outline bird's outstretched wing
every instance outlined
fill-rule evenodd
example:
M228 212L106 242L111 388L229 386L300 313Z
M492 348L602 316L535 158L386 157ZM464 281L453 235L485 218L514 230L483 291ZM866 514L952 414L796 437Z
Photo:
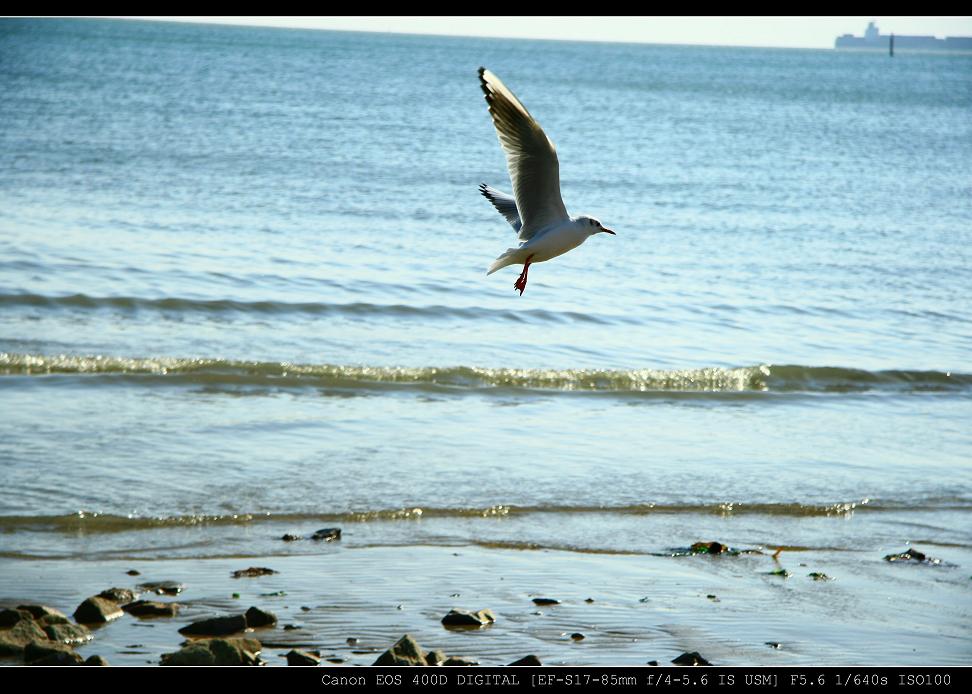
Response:
M560 194L559 163L554 145L514 94L490 71L481 67L478 74L499 140L506 156L516 204L522 224L519 235L521 241L529 240L535 232L549 225L569 218Z
M489 200L496 209L510 224L516 232L519 232L522 226L515 199L511 196L495 189L482 182L479 187L481 194Z

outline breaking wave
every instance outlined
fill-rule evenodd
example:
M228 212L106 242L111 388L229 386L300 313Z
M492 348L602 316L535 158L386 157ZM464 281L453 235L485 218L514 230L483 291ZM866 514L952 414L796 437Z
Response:
M232 386L237 385L338 388L376 390L395 388L456 391L527 390L626 393L734 393L799 392L828 393L878 391L916 392L961 391L972 390L972 375L951 372L900 370L871 371L845 368L769 364L732 368L598 370L594 369L526 369L461 366L403 367L292 363L168 357L148 358L0 353L0 375L35 376L78 375L94 379Z

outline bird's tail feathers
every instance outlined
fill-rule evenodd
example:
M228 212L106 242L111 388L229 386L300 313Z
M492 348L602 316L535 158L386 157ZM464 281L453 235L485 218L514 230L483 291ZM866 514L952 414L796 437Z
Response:
M520 248L509 248L503 253L497 257L489 267L487 272L487 276L502 268L517 262L516 256Z

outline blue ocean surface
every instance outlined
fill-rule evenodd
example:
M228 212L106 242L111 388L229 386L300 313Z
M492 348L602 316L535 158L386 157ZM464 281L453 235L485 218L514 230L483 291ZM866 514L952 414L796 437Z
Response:
M967 655L972 527L972 59L968 56L644 45L434 37L122 21L0 19L0 548L4 558L211 557L243 549L287 555L307 548L275 541L276 530L329 522L351 526L350 542L406 545L481 544L587 552L662 553L701 540L832 552L849 567L916 544L951 564L936 575L958 599L950 632ZM519 267L484 273L516 235L477 190L480 181L510 192L505 162L476 77L484 64L516 93L558 147L564 201L572 214L592 213L613 230L550 262L534 265L523 297L512 289ZM265 540L236 531L266 525Z

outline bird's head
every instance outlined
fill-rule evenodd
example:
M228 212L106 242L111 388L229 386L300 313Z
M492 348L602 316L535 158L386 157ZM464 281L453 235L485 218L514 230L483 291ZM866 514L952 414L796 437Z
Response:
M603 226L601 222L596 218L585 215L580 215L575 221L583 227L587 228L589 235L593 235L601 232L608 233L612 235L616 235L614 231Z

